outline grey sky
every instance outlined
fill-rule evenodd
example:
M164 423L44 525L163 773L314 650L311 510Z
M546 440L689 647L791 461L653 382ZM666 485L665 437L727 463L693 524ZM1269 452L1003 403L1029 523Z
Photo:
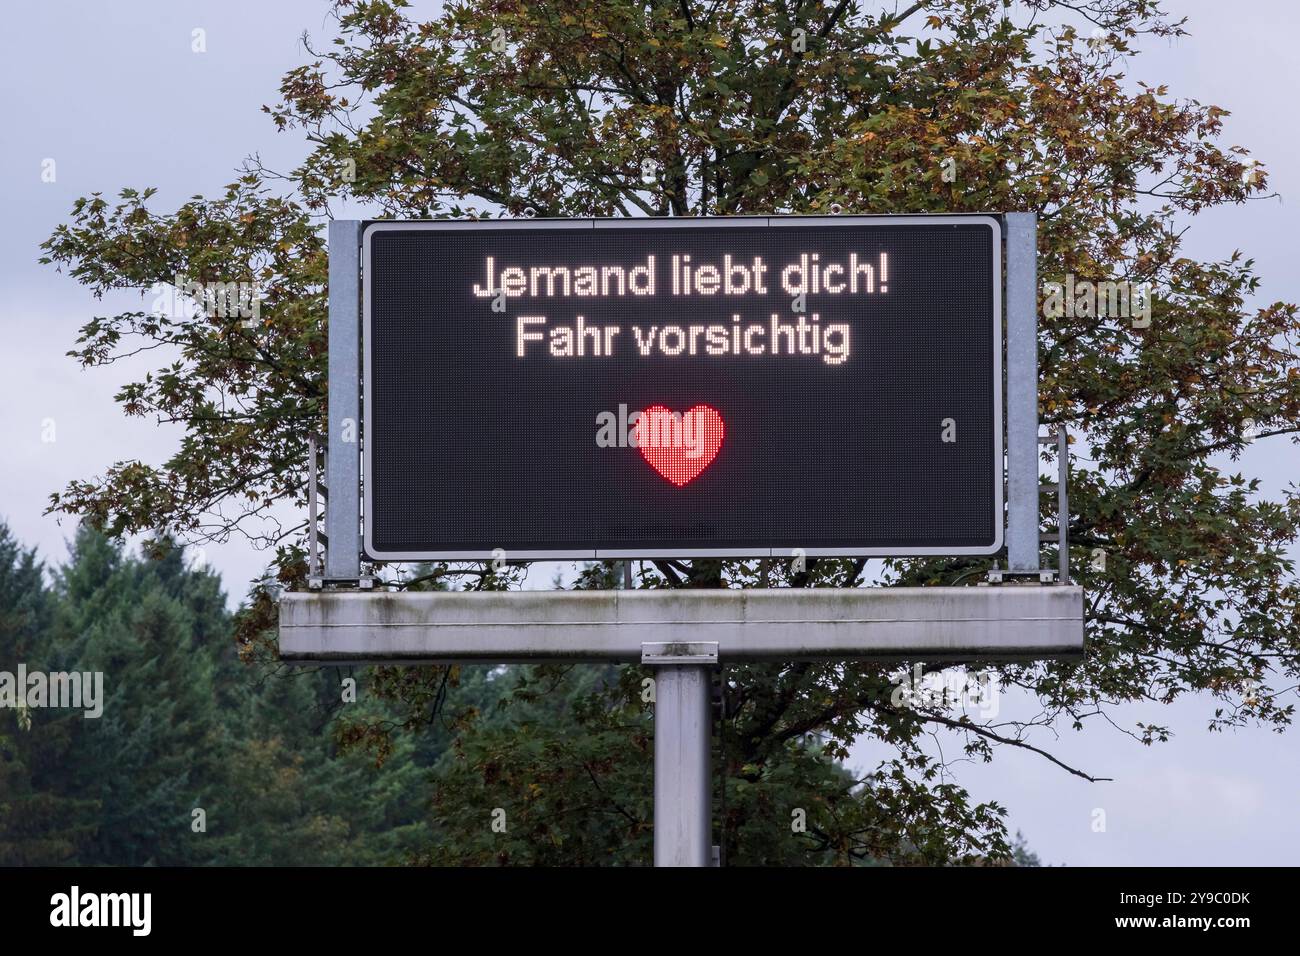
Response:
M0 234L3 346L0 369L6 412L1 418L0 514L18 537L57 562L71 528L41 515L48 493L128 458L161 463L176 444L178 431L122 417L111 396L131 375L131 367L83 371L64 356L82 323L129 300L97 304L76 283L36 263L38 245L65 216L73 199L99 189L111 197L121 186L158 186L154 206L167 210L195 193L217 193L245 155L256 150L274 168L290 168L303 153L296 134L279 134L259 107L274 102L280 74L305 60L297 40L304 29L323 36L329 26L321 0L105 2L82 0L13 5L0 40L0 66L8 113L0 159L0 188L7 226ZM1116 778L1115 783L1087 784L1031 754L1002 751L991 766L961 766L958 779L980 798L1001 800L1045 861L1076 864L1296 863L1300 858L1298 737L1257 730L1211 735L1203 729L1214 702L1198 696L1169 707L1122 708L1115 719L1125 727L1140 719L1169 724L1178 732L1173 743L1146 748L1102 724L1034 741L1094 774ZM1224 142L1246 146L1270 168L1272 186L1286 197L1300 196L1294 97L1300 85L1300 62L1292 48L1300 22L1300 7L1289 0L1252 0L1248 3L1172 0L1167 7L1190 18L1191 37L1178 41L1144 40L1144 54L1131 62L1131 77L1169 85L1171 94L1227 107ZM1218 209L1198 217L1186 243L1189 256L1220 259L1239 247L1257 260L1264 300L1300 300L1296 255L1297 208L1292 198ZM1295 479L1300 452L1275 438L1246 454L1236 468L1263 478L1266 491ZM237 599L263 567L265 557L234 541L206 554ZM855 751L855 764L869 766L883 751L866 743ZM191 53L192 30L206 30L206 53ZM41 182L42 161L57 163L57 182ZM1107 811L1106 833L1091 830L1095 808ZM1028 713L1029 701L1008 700L1003 711ZM56 441L41 441L52 420Z

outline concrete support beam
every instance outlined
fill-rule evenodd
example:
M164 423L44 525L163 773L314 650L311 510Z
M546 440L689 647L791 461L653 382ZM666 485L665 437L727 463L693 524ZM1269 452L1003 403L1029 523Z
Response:
M445 661L515 663L549 660L629 662L642 660L643 644L657 642L717 642L720 662L764 660L1012 660L1078 656L1083 651L1084 597L1079 586L1026 585L968 587L817 589L457 592L286 592L280 600L280 652L285 661L337 663Z

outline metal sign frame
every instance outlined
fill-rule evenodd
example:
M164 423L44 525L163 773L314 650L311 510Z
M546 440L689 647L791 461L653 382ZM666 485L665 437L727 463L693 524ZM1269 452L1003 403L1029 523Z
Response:
M721 217L618 219L543 219L459 221L430 220L376 221L360 223L361 338L363 398L361 408L363 423L372 405L371 260L373 235L388 231L503 231L588 228L599 229L674 229L763 226L767 228L865 226L929 226L982 224L991 229L993 326L992 332L993 428L991 507L995 516L1001 516L1005 507L1004 488L1006 478L1002 424L1004 415L1003 224L996 216L984 214L957 215ZM789 548L738 548L631 549L623 548L510 550L506 557L519 560L606 560L684 558L751 558L791 557ZM989 556L999 553L1005 544L1003 520L994 520L994 542L979 547L846 548L802 548L805 557L870 557ZM501 553L495 550L376 551L370 544L370 521L373 514L372 485L363 481L361 550L373 561L390 562L492 560ZM363 426L364 475L372 474L373 443L365 439Z

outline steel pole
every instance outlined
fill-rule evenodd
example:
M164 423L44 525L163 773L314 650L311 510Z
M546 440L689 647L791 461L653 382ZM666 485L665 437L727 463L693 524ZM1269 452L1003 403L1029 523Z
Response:
M1039 570L1039 531L1037 319L1036 215L1032 213L1010 213L1005 216L1006 232L1006 374L1007 458L1009 503L1007 521L1008 569L1013 572L1035 572Z
M361 420L360 397L360 250L361 222L353 220L334 220L329 224L328 353L328 429L326 467L327 504L325 517L327 542L324 578L340 582L356 582L360 575L360 438Z
M654 863L656 867L707 867L712 862L710 760L711 729L710 708L710 670L708 666L675 664L658 666L655 673Z

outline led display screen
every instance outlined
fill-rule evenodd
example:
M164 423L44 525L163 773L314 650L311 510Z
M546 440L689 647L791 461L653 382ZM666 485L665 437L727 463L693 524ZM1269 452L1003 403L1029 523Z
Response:
M1001 228L992 216L372 222L363 229L364 537L366 554L378 560L732 556L993 554L1002 542Z

